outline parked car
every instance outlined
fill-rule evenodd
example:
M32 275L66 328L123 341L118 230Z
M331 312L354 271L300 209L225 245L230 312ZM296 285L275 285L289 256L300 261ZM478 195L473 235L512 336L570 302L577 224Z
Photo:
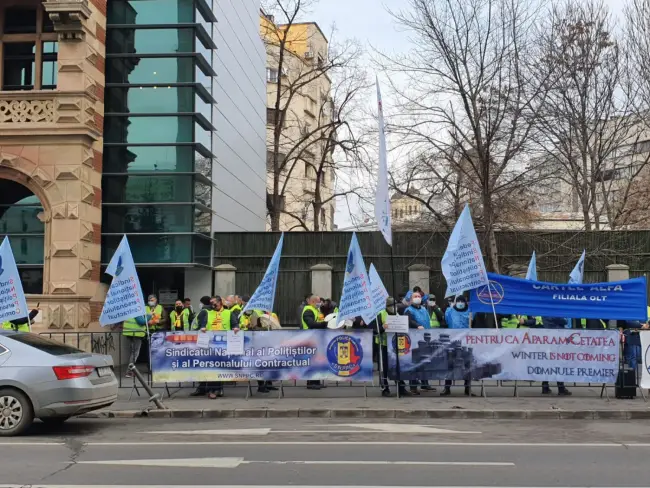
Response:
M38 418L45 423L59 424L71 417L111 405L117 400L118 382L113 371L113 360L111 356L89 353L32 333L0 330L0 436L9 436L21 434Z

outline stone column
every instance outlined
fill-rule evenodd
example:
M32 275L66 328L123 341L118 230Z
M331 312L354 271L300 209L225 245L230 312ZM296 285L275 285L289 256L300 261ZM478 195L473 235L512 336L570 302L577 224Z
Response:
M325 264L318 264L311 267L311 292L323 298L332 298L332 266Z
M408 267L409 275L409 289L413 289L415 286L419 286L425 293L429 293L430 273L430 269L427 265L421 264L415 264Z
M215 267L215 294L222 297L236 293L236 274L237 268L229 264L223 264Z
M620 281L629 279L629 266L624 264L611 264L606 266L607 272L607 280L611 282L614 281Z

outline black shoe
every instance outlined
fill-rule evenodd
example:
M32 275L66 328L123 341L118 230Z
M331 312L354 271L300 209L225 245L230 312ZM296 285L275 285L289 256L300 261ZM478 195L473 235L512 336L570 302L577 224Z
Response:
M408 397L413 396L412 393L405 388L400 388L399 391L399 396L402 397Z
M390 397L391 395L390 389L386 388L384 389L383 389L381 393L382 397Z
M551 389L547 387L543 387L542 392L543 395L548 395L552 394L552 390Z
M267 387L263 386L259 387L257 389L258 394L259 393L269 393L270 391Z
M429 385L424 385L420 388L425 391L429 391L434 392L438 390L434 387Z
M190 394L190 397L197 397L204 396L206 395L206 391L200 389L196 389L195 391Z
M440 396L449 396L451 395L451 391L449 387L445 387L443 391L441 392Z
M279 388L270 384L267 384L266 387L269 391L277 391Z
M217 393L217 397L224 397L224 390L222 389L218 389L220 390L217 390L216 395Z
M417 396L421 395L421 392L417 389L419 388L411 388L410 391L411 394Z
M558 390L558 396L571 396L572 394L572 392L565 388Z

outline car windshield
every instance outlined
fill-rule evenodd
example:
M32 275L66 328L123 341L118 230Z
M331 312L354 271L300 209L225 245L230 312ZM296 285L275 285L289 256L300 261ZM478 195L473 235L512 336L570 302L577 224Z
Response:
M83 351L68 345L46 338L42 336L30 333L20 333L7 336L13 340L28 345L46 353L56 356L60 356L70 354L82 353Z

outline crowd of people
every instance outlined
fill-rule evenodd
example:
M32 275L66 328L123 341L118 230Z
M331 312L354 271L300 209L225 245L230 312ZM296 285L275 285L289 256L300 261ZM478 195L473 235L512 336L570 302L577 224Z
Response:
M159 304L156 295L149 295L145 316L126 320L123 325L123 334L129 343L130 357L128 362L135 363L140 353L141 347L149 334L160 331L266 330L281 327L276 314L261 310L244 310L250 296L233 294L223 298L219 296L205 296L201 298L199 311L195 312L190 299L177 300L169 313ZM409 329L437 329L496 328L495 315L483 313L470 314L467 295L450 296L440 305L434 294L424 292L418 285L395 299L388 296L385 307L371 323L365 323L361 316L354 319L349 326L354 329L371 329L374 335L373 354L379 366L382 396L391 396L388 378L388 330L387 315L402 315L408 317ZM561 317L536 317L524 315L497 315L498 326L505 329L522 328L534 328L555 329L578 328L600 330L608 327L608 321L595 319L572 320ZM331 323L331 317L338 312L338 305L330 299L309 294L304 297L299 309L300 327L305 330L316 329L326 329ZM636 371L641 362L641 347L639 331L650 328L648 322L630 321L617 321L625 360L629 367ZM399 381L398 386L400 396L420 395L424 392L436 392L435 388L425 379L419 380ZM219 382L205 382L200 384L193 396L208 395L211 399L223 396L223 385ZM276 389L270 381L258 381L258 392L263 393ZM316 390L326 387L321 381L307 381L307 388ZM557 382L558 396L572 395L563 383ZM440 395L446 396L451 394L452 381L446 380ZM470 378L464 380L464 394L472 397ZM548 382L543 382L542 394L551 394L552 390ZM648 318L650 321L650 307L648 307Z

